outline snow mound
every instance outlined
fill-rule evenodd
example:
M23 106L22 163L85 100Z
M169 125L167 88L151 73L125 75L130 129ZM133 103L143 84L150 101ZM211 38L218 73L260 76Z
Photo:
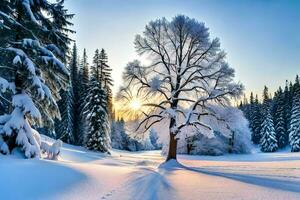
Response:
M171 160L165 162L159 165L158 168L159 169L173 170L180 169L184 169L185 167L176 160L175 159L171 159Z

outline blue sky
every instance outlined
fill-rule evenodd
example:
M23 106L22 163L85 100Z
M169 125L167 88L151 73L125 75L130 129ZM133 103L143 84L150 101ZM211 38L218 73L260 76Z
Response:
M72 22L76 25L72 28L78 32L72 37L76 40L81 54L83 47L87 49L90 61L96 48L103 48L108 52L109 62L113 69L113 77L115 81L115 92L120 85L122 72L127 62L137 58L133 44L134 36L142 32L146 24L151 20L163 17L170 19L177 14L183 14L204 22L210 28L211 36L220 38L222 47L227 53L227 61L236 71L236 80L241 82L245 85L247 94L252 91L261 95L263 86L267 84L272 92L278 87L284 84L286 79L294 80L296 73L300 74L300 1L295 0L217 0L115 0L66 0L66 6L71 12L76 14Z

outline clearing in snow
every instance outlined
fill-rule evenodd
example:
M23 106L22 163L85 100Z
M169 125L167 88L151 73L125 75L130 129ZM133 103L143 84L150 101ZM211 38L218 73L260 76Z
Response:
M0 156L1 199L44 199L117 199L139 200L174 199L203 199L207 200L224 199L242 199L246 200L267 199L277 200L286 199L300 199L300 153L293 153L281 152L268 154L260 153L249 155L228 155L215 157L209 156L191 156L183 155L179 156L179 163L173 160L167 163L163 163L165 158L160 155L160 151L139 152L135 153L114 150L111 156L85 150L84 148L64 144L59 161L28 159L21 159L17 152L11 156Z

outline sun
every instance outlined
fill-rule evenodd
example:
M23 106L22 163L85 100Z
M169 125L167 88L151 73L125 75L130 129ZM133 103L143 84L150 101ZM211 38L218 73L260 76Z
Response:
M129 105L131 109L137 111L138 109L139 111L142 105L139 99L135 99L131 100L131 101Z

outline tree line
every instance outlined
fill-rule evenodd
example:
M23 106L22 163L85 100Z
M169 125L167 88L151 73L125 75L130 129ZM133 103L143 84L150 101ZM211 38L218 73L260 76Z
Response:
M263 152L272 152L290 146L292 152L300 152L300 89L299 76L297 75L294 83L286 81L284 89L281 87L278 88L273 97L269 94L268 87L265 86L263 92L263 98L261 103L256 94L255 98L252 92L250 95L250 99L245 98L239 105L240 109L244 112L245 117L249 120L249 125L252 132L252 140L254 144L258 144Z
M112 68L107 64L108 60L107 52L103 49L95 51L92 65L89 65L86 49L83 50L83 54L81 59L79 59L78 52L76 44L74 44L68 66L70 73L70 80L66 91L61 91L62 98L58 103L61 114L61 120L56 120L54 133L52 137L61 139L63 141L71 144L82 145L92 150L96 150L102 152L107 152L110 148L110 125L113 118L112 97L112 90L113 82L111 76Z
M70 21L74 15L69 13L64 6L64 0L51 3L46 0L18 1L9 1L5 0L0 2L0 93L0 152L4 154L10 154L14 148L19 147L24 153L27 158L41 157L41 140L39 132L43 133L72 144L83 145L90 149L107 152L110 147L110 122L112 118L112 88L111 69L107 64L108 60L105 50L96 50L92 66L88 65L86 49L83 53L82 59L79 60L76 43L71 50L70 46L73 41L68 35L75 32L69 28L73 25Z
M67 69L64 64L68 58L69 46L72 40L67 35L74 32L67 27L73 25L69 20L74 16L65 9L63 1L58 1L54 3L50 3L46 0L40 1L35 0L29 1L12 1L4 0L0 2L0 87L0 152L4 154L10 154L15 147L20 147L27 158L40 157L41 153L40 149L41 143L38 132L33 127L54 127L53 119L60 117L57 101L60 99L59 90L66 88L68 84L69 74Z

